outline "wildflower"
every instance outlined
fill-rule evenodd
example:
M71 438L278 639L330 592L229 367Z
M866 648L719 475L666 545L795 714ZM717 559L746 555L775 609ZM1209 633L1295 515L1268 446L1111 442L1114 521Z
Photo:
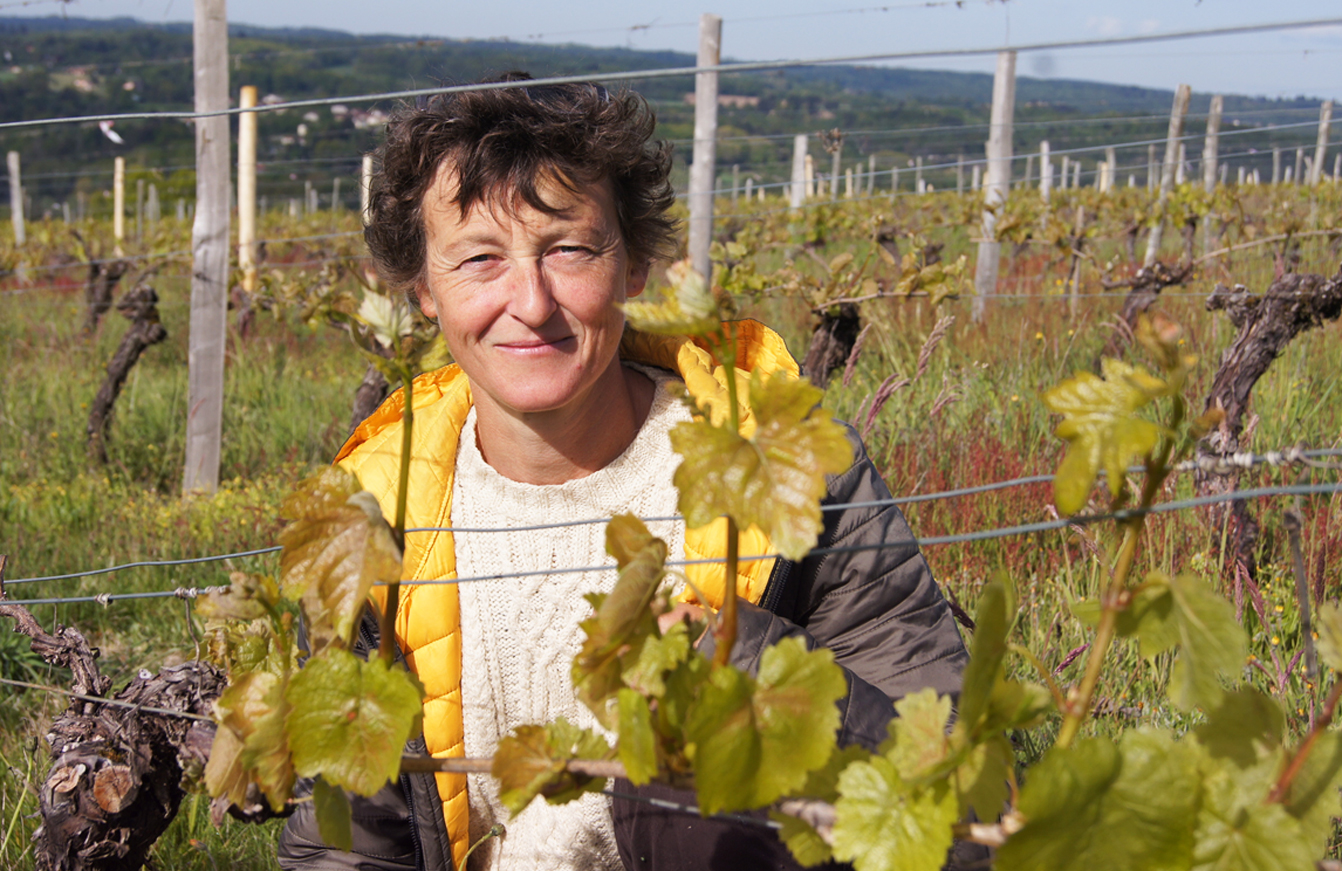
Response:
M1283 613L1284 609L1284 605L1278 604L1274 606L1275 613Z
M1274 634L1271 639L1271 645L1276 646L1280 644L1280 638Z
M1041 331L1037 331L1035 335L1035 340L1044 340L1045 336Z
M1010 401L1014 403L1019 401L1019 395L1014 394L1010 397Z

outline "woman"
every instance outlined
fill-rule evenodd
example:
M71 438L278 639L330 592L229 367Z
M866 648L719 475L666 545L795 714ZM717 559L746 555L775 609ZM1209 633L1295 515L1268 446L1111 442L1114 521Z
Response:
M435 755L487 756L515 726L562 717L590 727L595 720L574 698L569 674L589 609L582 594L611 589L614 572L568 570L607 562L601 524L537 527L631 512L646 518L677 514L668 430L691 414L666 388L679 380L699 400L723 393L723 372L691 341L641 335L625 327L619 304L643 292L652 260L672 247L670 148L650 143L654 120L642 99L586 85L516 87L446 95L398 113L389 126L365 235L382 277L439 323L456 363L417 380L408 527L454 529L408 535L404 575L410 579L492 578L457 584L408 585L398 613L396 641L426 689L422 748ZM509 820L490 777L409 775L368 801L355 801L355 854L337 854L320 843L311 814L300 807L281 838L281 864L288 868L453 868L476 842L472 868L744 867L734 849L760 859L781 849L770 833L761 841L726 823L659 812L594 793L563 807L537 802ZM827 511L823 544L890 543L894 546L792 562L766 560L745 562L737 585L746 597L734 662L749 669L767 644L794 633L831 647L851 678L841 740L879 743L896 697L925 686L956 692L965 653L953 621L896 508ZM402 397L398 392L358 428L337 459L391 510L401 441ZM796 365L777 336L756 323L740 324L742 365L797 376ZM831 482L829 502L847 504L889 497L859 445L854 467ZM649 524L670 545L670 559L721 556L721 543L674 520ZM698 608L686 604L664 620L698 616ZM504 824L505 835L486 839L494 824Z

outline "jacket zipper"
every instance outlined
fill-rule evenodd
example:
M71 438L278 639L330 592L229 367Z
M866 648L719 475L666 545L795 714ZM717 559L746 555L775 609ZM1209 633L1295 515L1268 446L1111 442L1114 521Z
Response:
M760 606L771 613L777 613L782 597L795 565L793 561L785 559L779 559L774 566L760 601Z

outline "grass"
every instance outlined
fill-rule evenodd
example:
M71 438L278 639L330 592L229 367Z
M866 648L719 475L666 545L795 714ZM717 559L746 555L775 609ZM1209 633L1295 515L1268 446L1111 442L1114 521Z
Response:
M113 311L93 337L81 336L82 294L72 279L38 292L0 295L0 550L10 555L8 578L61 573L133 560L174 558L250 549L274 543L279 499L296 480L330 460L346 433L352 395L365 367L344 336L324 325L310 326L292 303L325 280L317 265L268 274L277 308L259 314L252 336L229 336L221 489L212 499L179 497L186 401L187 284L181 266L166 266L155 281L169 340L146 351L118 402L105 467L90 466L83 449L87 408L124 327ZM1122 299L1101 294L1093 266L1083 272L1083 299L1074 316L1059 295L1066 261L1031 249L1004 262L1003 291L1029 297L996 300L983 324L971 323L968 300L948 301L937 310L917 300L867 304L863 315L875 325L848 386L836 377L825 401L838 417L854 420L887 375L915 373L920 350L939 316L956 318L921 377L895 394L873 421L867 445L895 495L928 493L1052 471L1062 452L1039 394L1077 369L1092 368ZM1095 594L1105 577L1106 529L1069 531L926 549L934 573L949 595L971 612L983 582L1002 574L1014 581L1022 605L1016 634L1065 684L1077 679L1085 657L1069 660L1089 633L1070 615L1069 602ZM1341 328L1336 322L1298 337L1259 383L1252 407L1258 419L1247 445L1257 452L1305 441L1316 447L1342 443ZM1301 648L1300 623L1282 518L1285 500L1254 504L1263 532L1259 557L1263 618L1247 603L1242 612L1252 638L1245 678L1283 698L1295 735L1308 727L1321 695L1290 662ZM78 625L102 651L105 670L120 686L140 667L155 668L196 654L185 604L171 599L37 607L40 620ZM0 708L0 860L18 871L32 869L33 789L45 773L44 727L64 706L60 697L3 687ZM209 825L206 799L191 798L155 852L155 865L172 868L273 868L275 826ZM1197 297L1219 279L1263 290L1273 275L1266 249L1252 249L1164 297L1157 306L1185 326L1187 349L1202 359L1190 392L1202 397L1233 329L1223 315L1207 313ZM1169 661L1143 662L1129 643L1118 643L1098 695L1105 711L1090 727L1103 732L1146 723L1188 728L1196 721L1162 701ZM1051 519L1051 489L1042 483L976 496L910 505L906 512L917 535L928 537ZM1222 568L1222 536L1202 513L1152 517L1139 565L1168 572L1191 571L1229 590ZM273 556L196 566L139 569L89 578L9 587L11 597L88 595L219 584L232 569L274 570ZM1336 598L1342 554L1342 498L1303 498L1305 559L1313 586ZM867 243L869 206L829 210L826 226L812 226L821 260ZM800 358L811 327L807 306L794 297L765 296L743 308L778 328ZM0 630L0 675L57 686L64 680ZM794 252L786 215L759 220L761 274L780 268ZM943 221L946 257L970 250L969 235L951 219L956 205L939 194L926 222ZM308 246L272 246L272 260L300 263L348 252L319 241ZM1336 252L1321 238L1301 245L1301 271L1336 272ZM1297 472L1262 469L1243 475L1241 487L1293 481ZM319 221L262 229L274 237L330 231ZM41 227L33 233L50 259L60 247L60 233ZM1092 242L1101 262L1121 252L1117 239ZM1186 476L1168 487L1169 499L1192 493ZM907 229L920 215L903 211L890 219ZM164 236L159 250L182 250L184 241ZM1040 747L1026 742L1019 750L1027 761ZM0 281L0 291L20 287L14 278ZM948 390L957 398L932 413Z

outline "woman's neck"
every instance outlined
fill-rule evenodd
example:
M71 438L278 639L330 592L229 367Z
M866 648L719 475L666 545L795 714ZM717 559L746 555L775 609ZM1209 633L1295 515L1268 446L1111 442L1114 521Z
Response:
M656 389L652 380L616 360L603 378L594 385L584 401L556 411L521 414L484 402L476 402L476 438L484 461L503 476L522 483L551 486L584 477L608 466L633 442L649 413Z

